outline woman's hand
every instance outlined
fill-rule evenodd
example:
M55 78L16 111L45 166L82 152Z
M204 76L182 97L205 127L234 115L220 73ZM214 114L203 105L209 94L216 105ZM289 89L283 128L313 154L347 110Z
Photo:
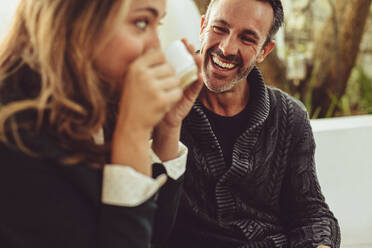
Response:
M161 50L151 50L143 56L139 58L131 64L124 80L123 91L119 106L119 111L118 122L135 129L143 129L151 132L153 128L164 116L182 97L182 91L179 86L180 83L172 66L167 63L165 56Z
M178 155L178 142L180 138L180 131L183 120L189 112L198 96L203 85L200 72L201 64L201 58L200 54L196 54L195 51L194 46L188 43L186 39L182 39L183 42L190 53L194 58L196 64L198 68L198 80L191 85L183 92L183 96L172 108L164 117L161 121L155 128L153 135L153 143L152 147L154 151L162 161L165 161L176 158Z
M168 64L162 51L158 50L152 50L140 57L131 64L124 79L117 120L113 137L112 158L112 163L122 164L131 166L138 171L151 176L151 170L149 158L149 149L148 142L154 127L164 116L181 98L183 93L179 85L180 83L172 66Z
M203 85L200 72L201 64L201 58L200 54L195 53L194 45L188 43L186 39L182 39L182 40L189 52L193 57L196 64L198 68L198 80L185 89L183 93L183 97L176 104L165 116L162 121L163 124L169 128L180 127L182 123L183 119L184 119L191 109L195 101L198 96Z

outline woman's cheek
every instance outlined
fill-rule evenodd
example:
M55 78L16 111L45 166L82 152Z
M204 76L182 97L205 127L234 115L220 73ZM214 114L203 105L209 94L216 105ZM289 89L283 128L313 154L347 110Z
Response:
M128 71L130 64L134 62L143 52L143 47L140 40L134 38L130 36L117 35L108 43L99 55L96 61L96 66L106 81L117 81L122 79Z
M127 39L123 40L119 46L118 44L118 48L120 45L120 52L116 50L116 54L119 55L120 53L120 58L117 58L119 64L122 72L121 74L125 74L128 70L130 65L137 59L142 55L144 54L144 48L142 40L138 38L128 36Z

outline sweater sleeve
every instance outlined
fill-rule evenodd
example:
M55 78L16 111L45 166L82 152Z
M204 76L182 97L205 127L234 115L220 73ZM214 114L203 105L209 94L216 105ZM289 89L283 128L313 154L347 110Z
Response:
M327 245L333 248L340 248L340 231L338 223L336 219L326 203L317 178L315 163L314 159L315 145L314 139L307 113L301 110L297 116L294 128L295 136L295 141L289 156L289 166L287 171L285 183L283 187L283 198L284 196L283 208L286 213L289 239L289 247L297 248L310 247L316 247L319 245Z
M122 207L103 204L102 206L100 220L100 247L121 248L121 247L136 248L143 248L148 247L151 242L154 216L157 208L155 196L138 206L134 207Z
M165 173L169 176L167 181L164 186L160 189L157 202L158 204L158 209L155 215L154 230L153 238L152 242L154 247L162 247L166 243L169 236L174 225L178 209L184 177L184 172L186 167L186 163L188 148L181 143L179 143L179 158L172 163L168 162L163 162L163 164L153 164L153 177Z

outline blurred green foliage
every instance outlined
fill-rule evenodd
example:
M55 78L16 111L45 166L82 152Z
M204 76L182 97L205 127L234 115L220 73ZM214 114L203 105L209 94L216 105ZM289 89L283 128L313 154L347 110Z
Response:
M355 112L358 114L372 114L372 78L367 75L364 70L362 66L355 66L352 72L348 83L348 87L346 93L343 97L348 100L349 109L351 109L351 112ZM350 115L347 113L343 113L343 115Z
M364 70L362 66L357 65L353 68L348 84L345 94L340 98L331 92L327 92L331 100L331 104L326 114L325 118L329 118L334 116L334 111L336 111L335 116L346 116L355 115L372 114L372 78L367 75ZM310 85L303 102L309 113L313 113L310 117L312 119L317 119L319 114L320 109L316 109L312 112L312 94L315 77L313 76L310 80ZM294 95L297 99L301 99L299 93L295 93ZM314 69L317 70L317 67Z

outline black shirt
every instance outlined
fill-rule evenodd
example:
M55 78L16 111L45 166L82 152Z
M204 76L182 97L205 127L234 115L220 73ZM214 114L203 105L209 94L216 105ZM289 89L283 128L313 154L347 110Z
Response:
M211 111L204 106L203 105L203 109L211 125L213 131L216 136L219 143L221 147L226 165L230 168L232 161L232 155L233 147L237 139L247 128L249 120L249 115L248 113L251 105L249 101L245 108L239 113L233 116L222 116L215 113Z

